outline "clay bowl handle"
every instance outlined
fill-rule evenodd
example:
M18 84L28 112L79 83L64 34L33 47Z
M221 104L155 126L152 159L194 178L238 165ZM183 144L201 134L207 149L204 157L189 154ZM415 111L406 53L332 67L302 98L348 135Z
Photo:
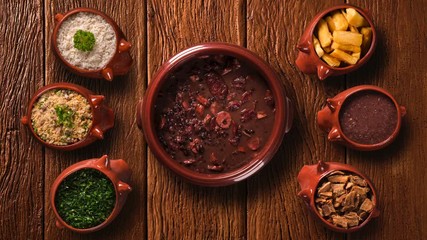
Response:
M309 208L312 209L312 206L310 204L312 199L314 199L314 195L316 191L315 189L320 181L320 176L330 169L330 165L324 162L325 161L320 160L317 165L307 165L302 168L299 173L297 178L302 190L296 194L302 198Z
M338 128L337 127L333 127L329 132L328 136L328 140L332 142L344 142L344 141L340 132Z
M119 181L117 186L119 195L122 197L124 197L128 195L132 190L132 189L127 183L120 181Z
M332 100L328 98L326 101L326 106L323 107L317 114L317 123L320 128L321 129L326 132L329 132L332 127L333 127L334 123L333 119L334 115L334 113L336 110L336 106Z
M129 182L130 176L131 176L131 172L129 167L127 163L124 160L120 159L110 160L110 167L112 171L116 173L119 179L124 182Z
M94 126L91 131L90 134L91 135L95 137L100 140L104 139L103 130L98 126Z
M22 121L20 122L24 125L28 125L29 121L28 116L23 116L20 121Z
M328 171L330 166L325 162L321 160L319 160L317 166L317 173L320 175L327 171Z
M108 157L108 155L103 155L103 156L96 160L95 159L94 165L95 165L100 169L104 169L109 170L111 169L110 165L110 161Z
M64 17L64 15L60 13L57 13L54 18L56 22L60 22Z
M342 100L339 98L328 98L326 101L326 106L321 110L317 113L317 122L319 126L323 131L328 132L328 139L329 141L340 142L344 142L341 131L339 129L339 122L337 108L342 104Z
M132 45L127 41L125 39L121 39L119 45L119 51L120 53L122 52L126 52L130 50L128 49L130 49Z
M324 80L328 77L332 75L335 71L331 68L327 66L322 63L319 63L317 67L317 73L318 77L320 80Z
M106 107L106 106L99 104L101 105L95 106L98 109L95 111L101 111L101 113L97 115L98 119L101 122L98 122L94 125L90 131L90 135L95 137L100 140L104 138L104 132L110 129L114 126L114 114L112 110L112 109ZM102 101L100 100L95 100L98 101Z
M106 79L108 81L112 81L114 77L113 70L111 68L107 67L108 68L104 68L101 72L101 74L105 80Z
M103 69L102 69L101 73L102 77L108 81L112 81L114 77L114 72L112 68L111 67L107 67ZM129 42L122 38L119 42L118 51L119 53L128 52L130 49L132 45Z
M90 100L92 104L96 107L99 107L97 106L101 105L105 98L103 95L89 95Z
M297 44L296 48L301 52L305 53L306 54L310 54L310 50L309 45L307 42L302 42L298 44Z

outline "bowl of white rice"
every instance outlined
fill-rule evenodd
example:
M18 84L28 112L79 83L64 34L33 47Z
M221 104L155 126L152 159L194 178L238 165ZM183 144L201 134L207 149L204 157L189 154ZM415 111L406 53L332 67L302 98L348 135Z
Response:
M103 78L110 81L117 75L125 75L129 70L132 63L132 59L129 53L131 45L125 38L124 34L115 22L108 16L104 13L94 9L86 8L76 8L64 14L55 14L56 23L52 37L52 45L57 57L73 72L84 77L97 78Z
M114 126L114 112L104 104L104 96L95 94L89 90L78 85L67 83L54 83L46 86L38 90L34 95L30 101L27 114L21 118L21 122L28 127L37 140L48 147L60 150L72 150L86 146L99 139L103 139L104 132Z

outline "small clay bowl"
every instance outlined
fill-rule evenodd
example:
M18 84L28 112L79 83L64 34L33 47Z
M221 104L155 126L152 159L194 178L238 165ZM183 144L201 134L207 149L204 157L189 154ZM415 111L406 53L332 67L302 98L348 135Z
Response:
M40 89L34 94L29 103L27 114L21 118L21 123L27 126L37 140L47 147L54 149L68 151L74 150L88 145L99 139L103 139L103 134L114 126L114 112L103 103L105 97L102 95L96 95L91 91L81 86L69 83L62 82L58 83L50 84ZM77 142L67 145L57 145L48 143L39 137L35 132L33 128L31 119L32 109L38 98L48 91L55 89L63 89L75 91L85 97L90 105L92 110L92 125L88 132L87 136L83 139Z
M78 162L65 169L55 180L51 188L50 195L50 200L51 206L56 217L56 226L59 228L65 228L80 233L91 233L102 229L112 222L120 212L125 203L128 193L130 193L132 189L128 184L131 174L128 164L123 159L109 160L107 154L98 159L90 159ZM75 228L66 223L59 215L55 205L56 192L62 181L74 172L88 168L97 170L101 172L109 179L110 179L115 188L116 196L115 206L110 215L103 223L91 228L81 229Z
M301 188L301 190L297 195L302 198L313 215L319 220L328 228L337 232L349 233L357 231L364 227L370 221L380 215L380 211L378 209L378 195L371 181L362 173L351 165L334 162L327 162L319 161L318 164L310 165L304 165L300 171L297 178ZM319 213L315 205L315 197L319 183L321 182L323 178L333 171L345 171L359 176L365 180L369 186L372 192L372 200L374 207L366 219L358 226L349 228L344 228L333 225L324 219Z
M341 4L325 9L316 15L306 28L297 46L298 54L296 61L296 66L303 72L307 74L317 74L319 79L323 80L330 76L336 76L350 73L356 70L366 63L371 57L377 45L377 36L371 15L367 9L363 9L349 4ZM362 58L354 65L343 67L331 67L317 56L313 43L313 37L314 31L319 21L326 15L333 11L347 8L353 8L359 12L367 21L372 29L372 40L370 48Z
M328 139L329 141L338 143L357 150L366 151L370 151L380 149L385 147L395 140L400 130L402 122L402 118L406 113L406 109L404 106L400 106L392 95L384 89L370 85L361 85L346 90L340 93L333 98L328 98L326 101L326 106L317 113L317 121L319 128L328 133ZM377 92L386 96L393 102L397 112L396 116L397 118L397 123L394 132L384 141L374 144L362 144L352 140L344 134L340 125L340 110L347 99L354 94L363 91Z
M132 59L129 53L129 49L131 48L131 44L127 41L123 33L115 21L108 16L104 13L100 11L94 9L88 8L76 8L64 14L59 13L55 15L55 20L56 24L52 36L52 44L54 51L56 55L61 61L65 66L69 68L71 72L84 77L95 78L103 78L109 81L113 80L114 76L125 75L129 70L132 63ZM109 61L103 68L92 70L85 69L79 68L66 61L59 51L57 43L58 30L60 29L62 23L68 19L71 15L82 12L86 12L96 14L100 16L108 22L113 28L115 32L117 45L116 50L114 54Z
M150 148L161 163L181 177L194 184L205 186L222 186L234 184L249 177L257 172L268 163L280 147L283 137L290 129L292 125L293 115L293 109L290 101L286 96L281 80L277 76L272 68L261 59L253 53L245 48L235 45L224 43L204 43L206 44L197 45L182 51L171 58L165 63L161 67L148 87L143 100L138 103L137 108L137 126L142 129L146 140ZM259 152L257 156L241 167L226 173L210 174L199 173L191 170L181 165L167 153L157 137L156 126L154 119L155 110L154 107L159 92L171 73L190 60L196 59L201 56L212 55L216 54L235 57L250 67L253 67L265 81L272 92L275 102L276 109L274 122L275 122L272 132L264 147Z

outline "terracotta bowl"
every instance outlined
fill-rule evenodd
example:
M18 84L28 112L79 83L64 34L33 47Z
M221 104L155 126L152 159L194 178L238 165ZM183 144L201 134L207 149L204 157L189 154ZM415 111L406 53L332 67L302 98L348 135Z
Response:
M322 222L326 227L334 231L348 233L357 231L364 227L369 222L380 215L380 211L378 209L378 196L376 191L371 181L363 174L358 170L350 165L334 162L327 162L319 161L318 164L310 165L304 165L300 171L297 178L301 188L301 190L297 195L302 198L306 204L308 208L316 218ZM354 173L364 179L367 183L372 191L374 208L373 209L365 220L358 226L346 229L341 227L338 227L332 224L327 221L321 216L316 208L315 203L315 195L317 191L318 186L322 179L330 173L338 170L345 171L350 173Z
M91 233L100 230L110 224L120 212L125 203L128 194L133 189L126 183L130 180L131 172L127 164L123 159L113 160L109 160L107 154L98 159L92 159L81 161L72 165L63 171L56 179L51 187L50 196L50 203L56 218L56 226L59 228L65 228L80 233ZM115 205L109 217L102 223L94 227L85 229L77 229L67 224L59 215L55 205L55 200L56 192L60 184L66 177L79 170L85 169L87 168L96 169L104 174L109 178L115 187L116 197Z
M371 15L367 9L363 9L349 4L341 4L326 9L317 14L309 24L305 30L297 46L298 54L296 61L296 66L303 72L309 74L317 74L319 79L323 80L330 76L336 76L346 74L355 71L367 62L371 57L377 44L377 36ZM348 8L350 7L356 9L367 21L372 29L372 40L370 48L364 56L354 65L343 67L332 67L319 58L314 48L313 41L313 33L319 21L326 15L335 10Z
M385 147L395 140L400 130L402 122L402 118L406 113L406 109L404 106L400 106L392 95L387 91L378 87L370 85L361 85L346 90L340 93L333 98L328 98L326 101L326 106L317 113L317 121L319 128L328 133L328 140L334 142L344 145L351 148L363 151L368 151L380 149ZM379 143L373 144L363 144L353 141L344 134L341 128L339 119L341 107L342 107L346 99L352 95L361 91L372 91L382 93L391 99L395 106L397 111L397 123L394 132L385 140Z
M114 112L103 103L105 97L102 95L95 95L94 93L87 89L78 85L63 82L61 83L56 83L48 85L38 90L33 96L29 104L27 114L21 118L21 123L27 126L37 140L47 147L59 150L69 151L77 149L88 145L99 139L103 139L103 134L114 126ZM32 108L40 96L52 89L63 89L75 91L85 97L90 105L92 110L92 125L86 137L80 141L69 145L56 145L48 143L41 139L34 131L31 120Z
M88 8L76 8L64 14L59 13L55 15L55 19L56 23L53 33L52 38L52 46L56 55L61 61L64 65L68 67L72 72L78 75L91 78L103 78L110 81L117 75L125 75L129 70L132 63L132 59L129 52L131 45L126 39L123 33L115 21L108 16L104 13L94 9ZM113 28L115 32L116 36L117 44L116 51L105 67L98 69L94 70L90 70L79 68L66 61L61 54L57 46L57 39L58 31L64 21L71 16L80 12L87 12L99 15L107 21Z
M179 53L170 59L161 67L148 87L143 100L138 103L137 108L137 125L143 130L145 138L150 148L161 163L180 176L194 184L206 186L223 186L233 184L243 180L256 173L264 166L268 163L280 147L283 137L291 128L293 116L293 109L290 101L286 96L281 81L274 72L274 70L252 52L242 47L225 43L206 43L189 48ZM271 90L275 100L276 105L275 122L272 132L263 149L260 150L258 156L245 165L230 172L215 174L205 174L196 172L186 168L170 157L161 144L157 136L154 120L154 107L159 91L162 87L170 74L178 67L188 61L204 55L213 55L220 54L237 58L249 66L257 70L261 77L263 77Z

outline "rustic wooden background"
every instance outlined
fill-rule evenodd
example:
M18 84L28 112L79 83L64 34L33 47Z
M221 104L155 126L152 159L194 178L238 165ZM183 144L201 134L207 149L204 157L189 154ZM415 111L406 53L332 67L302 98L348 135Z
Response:
M367 65L355 73L321 82L314 76L308 76L298 71L294 63L297 52L295 46L305 27L315 14L325 8L345 1L331 0L326 1L196 0L145 0L88 1L82 0L0 0L1 21L0 30L0 64L1 68L0 107L0 239L427 239L427 100L427 66L426 62L427 46L427 0L409 0L346 1L370 9L379 33L379 44L373 57ZM134 108L159 66L174 54L192 45L209 41L222 41L241 45L253 51L270 63L280 76L288 94L295 106L294 127L286 137L280 150L268 166L255 176L237 185L223 188L207 188L194 186L183 181L160 165L145 144L142 133L136 128ZM80 235L64 230L57 229L48 198L50 187L57 175L68 166L80 160L97 157L107 153L112 158L124 158L133 170L131 184L134 189L120 215L108 228L94 234ZM75 152L59 152L41 147L18 120L25 113L29 99L37 89L47 84L60 81L77 83L107 97L107 102L116 112L116 127L106 135L105 140ZM108 82L77 77L60 65L53 55L50 43L55 13L61 13L76 7L92 7L103 11L116 20L133 46L131 53L135 61L129 75ZM361 232L347 235L331 232L313 219L296 193L299 189L296 179L297 173L304 164L313 164L320 159L350 163L371 177L379 193L381 216L372 222ZM316 112L323 106L324 100L349 87L361 84L374 84L388 89L408 110L400 136L390 147L376 152L363 153L330 144L315 123Z

